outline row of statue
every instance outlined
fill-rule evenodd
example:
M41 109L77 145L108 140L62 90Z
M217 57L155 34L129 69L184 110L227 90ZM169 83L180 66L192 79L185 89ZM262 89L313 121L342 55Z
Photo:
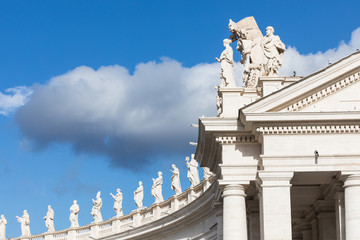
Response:
M221 65L221 69L220 76L221 82L219 87L236 87L234 75L233 51L230 44L238 40L236 49L241 53L241 62L244 66L243 77L243 86L251 88L257 87L259 76L277 76L279 70L282 65L282 55L286 49L284 43L280 40L279 36L274 35L274 28L269 25L266 29L266 35L262 36L254 17L247 17L236 23L230 19L228 27L232 34L229 39L224 39L223 42L225 49L221 54L220 58L215 58Z
M191 186L189 187L194 187L200 183L198 168L198 163L194 158L194 154L192 154L190 158L186 156L186 164L188 169L187 176L189 178ZM153 178L153 185L151 191L152 196L155 198L155 204L159 203L164 201L162 193L162 188L163 180L162 173L160 170L156 179ZM97 194L95 199L92 199L93 204L91 212L95 223L101 222L103 221L101 212L102 204L101 192L99 191ZM171 178L171 189L175 191L175 195L181 194L182 190L180 180L180 173L175 164L172 164L172 170L170 170L173 174ZM16 215L17 221L21 223L21 228L22 236L31 236L30 227L30 219L27 210L24 209L23 216L19 217ZM122 201L124 199L121 191L118 187L116 195L109 193L114 199L114 203L113 207L117 217L123 216ZM80 208L75 199L70 209L70 227L79 227L78 218ZM134 198L137 209L143 209L143 203L144 189L141 181L139 181L139 186L134 192ZM49 204L47 213L44 218L46 227L50 233L55 231L54 224L54 211ZM7 222L3 214L0 218L0 240L5 240L6 238L5 234ZM204 179L208 181L211 176L214 176L207 167L204 168Z

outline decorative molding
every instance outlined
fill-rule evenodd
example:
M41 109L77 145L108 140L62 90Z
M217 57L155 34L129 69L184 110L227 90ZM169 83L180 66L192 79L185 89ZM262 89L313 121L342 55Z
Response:
M219 142L221 144L227 144L244 143L251 143L256 142L255 140L255 136L250 135L246 135L244 136L220 136L215 138L216 142Z
M320 100L345 88L359 81L360 77L360 72L358 72L341 80L309 96L293 104L285 109L289 112L293 112L298 111Z
M343 133L356 133L360 132L360 125L327 125L323 126L319 125L314 125L310 126L270 126L260 127L256 128L256 131L263 134L319 134L324 133L328 134Z

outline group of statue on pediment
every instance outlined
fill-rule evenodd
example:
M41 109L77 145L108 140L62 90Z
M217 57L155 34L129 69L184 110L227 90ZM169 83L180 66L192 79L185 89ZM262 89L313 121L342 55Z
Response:
M194 187L200 183L198 168L198 163L195 159L193 153L190 158L186 156L186 164L188 169L187 176L190 182L190 187ZM151 191L152 196L155 198L155 205L164 201L162 193L162 188L163 180L162 173L160 170L156 179L153 178L153 185ZM101 192L99 191L97 194L95 199L92 199L93 204L91 212L95 223L102 222L103 220L101 212L102 204ZM175 191L175 195L181 194L182 190L180 180L180 172L176 165L172 163L172 170L170 170L173 174L171 178L171 189ZM17 221L21 223L21 230L22 236L31 236L30 227L30 218L26 209L21 217L16 216ZM114 200L113 208L117 217L123 216L123 211L122 207L123 195L119 187L116 194L110 193ZM76 200L74 200L70 208L70 214L69 219L71 228L79 227L78 216L79 216L80 208ZM139 186L134 192L134 198L137 209L144 209L143 204L144 190L142 182L139 180ZM54 223L54 211L49 204L46 216L44 217L45 223L49 233L55 232ZM1 215L0 220L0 240L6 240L6 229L7 221L4 215ZM204 169L204 180L209 181L210 177L214 175L206 166Z
M243 81L243 87L252 88L257 87L259 77L264 76L277 76L282 65L282 56L285 50L285 46L278 36L274 35L274 28L269 25L266 29L266 35L262 36L254 17L247 17L236 23L230 19L228 27L232 34L229 39L224 39L223 42L225 49L221 54L220 58L216 58L217 61L221 63L221 68L220 77L221 81L219 87L235 87L234 72L233 51L230 44L237 41L237 45L236 49L241 53L241 62L244 66L244 70L242 75Z

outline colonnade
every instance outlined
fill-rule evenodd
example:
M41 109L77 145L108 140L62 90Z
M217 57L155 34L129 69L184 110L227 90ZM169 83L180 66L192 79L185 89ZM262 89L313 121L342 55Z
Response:
M294 174L293 172L266 172L264 171L257 174L257 187L259 191L258 197L259 207L259 220L260 224L259 229L253 229L256 224L252 223L253 219L249 218L247 211L246 196L245 191L248 186L247 184L230 184L222 186L223 192L223 240L253 240L259 238L253 234L248 234L248 231L260 231L260 240L293 240L291 214L291 186L290 182ZM336 191L333 197L335 201L330 202L331 206L336 211L331 213L335 217L334 226L326 222L332 219L328 216L329 212L318 212L314 221L310 221L303 224L302 235L302 240L323 240L328 239L347 240L360 240L360 173L341 173L340 178L343 182L343 191ZM329 206L329 201L317 201L318 208ZM336 236L332 235L332 231L336 232Z

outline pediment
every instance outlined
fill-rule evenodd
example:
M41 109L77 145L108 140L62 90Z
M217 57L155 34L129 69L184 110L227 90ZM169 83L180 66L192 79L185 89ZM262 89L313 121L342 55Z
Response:
M251 113L278 112L325 112L348 111L360 111L360 52L357 52L325 68L267 96L241 109L242 114Z
M350 111L360 111L360 80L359 73L356 73L341 80L325 88L320 89L316 92L305 96L301 100L294 103L281 110L281 111L292 112L327 112Z

